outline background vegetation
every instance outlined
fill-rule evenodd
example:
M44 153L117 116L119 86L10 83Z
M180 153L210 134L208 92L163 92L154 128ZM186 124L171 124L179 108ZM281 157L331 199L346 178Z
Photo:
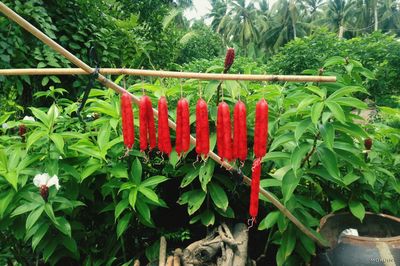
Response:
M111 0L95 1L79 0L67 1L27 0L5 1L5 3L83 60L94 64L88 54L90 47L96 46L100 67L158 68L201 72L222 72L225 46L234 46L237 56L230 73L255 73L337 75L337 84L266 84L231 81L222 84L227 102L232 106L239 96L248 106L249 140L251 144L255 102L265 96L270 104L269 147L264 163L261 185L270 191L305 224L315 230L321 217L327 213L348 210L361 220L366 211L381 212L398 216L400 145L400 89L398 84L400 69L400 11L398 1L349 1L341 0L313 1L277 0L273 6L266 1L235 1L211 0L211 11L205 18L189 22L182 13L193 5L190 1L151 0L147 1ZM249 189L238 184L235 177L219 168L210 160L192 165L197 159L193 151L180 161L174 152L168 160L153 152L146 157L135 148L128 157L123 158L118 95L96 84L84 111L85 123L80 122L75 114L89 77L36 76L0 77L2 95L0 101L0 199L0 264L17 262L26 265L42 262L93 265L120 265L135 258L153 260L157 257L159 235L165 235L171 247L181 247L195 239L203 237L208 227L223 221L230 223L247 220ZM258 226L250 232L251 248L250 256L262 263L297 265L310 261L316 250L315 245L301 233L263 197ZM0 16L0 68L53 67L73 67L70 63L4 17ZM180 94L180 82L176 80L140 79L129 77L126 82L131 93L140 94L143 86L155 105L161 95L168 96L171 118L175 120L175 106ZM43 200L32 181L34 175L44 172L60 177L61 190L51 187L48 201ZM201 82L200 88L210 107L210 125L214 126L216 117L216 90L218 82ZM183 81L185 95L193 106L199 96L198 81ZM372 150L367 152L363 142L370 137L373 141ZM246 174L251 173L250 155L243 168ZM18 134L22 124L28 129L26 135ZM371 119L366 123L361 117L367 111ZM34 116L36 121L21 120L26 115ZM111 77L121 84L123 77ZM215 146L215 134L210 141Z

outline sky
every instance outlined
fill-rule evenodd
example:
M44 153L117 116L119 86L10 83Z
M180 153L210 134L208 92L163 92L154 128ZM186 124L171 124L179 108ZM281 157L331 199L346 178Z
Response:
M184 14L189 20L196 18L199 18L210 12L211 8L211 4L210 4L209 0L193 0L194 8L190 10L186 10ZM275 0L269 0L270 7L271 6L277 1ZM250 0L245 1L248 3Z
M210 2L207 0L193 0L194 8L191 10L187 10L185 11L185 15L189 20L195 18L199 18L210 12L211 6Z

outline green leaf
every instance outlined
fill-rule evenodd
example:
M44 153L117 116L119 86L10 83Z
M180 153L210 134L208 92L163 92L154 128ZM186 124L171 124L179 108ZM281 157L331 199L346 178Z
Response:
M104 123L104 124L100 129L98 133L97 139L97 143L99 147L99 148L102 152L109 141L110 137L110 128L109 123Z
M272 161L287 160L291 158L291 157L290 153L282 152L268 152L263 158L262 162Z
M44 209L47 215L54 224L57 225L58 222L57 221L56 217L55 217L52 205L50 203L46 203L44 207Z
M0 194L0 220L1 220L9 205L12 201L14 197L15 193L14 190L10 189L1 193ZM22 207L26 204L19 206ZM14 211L13 214L15 211L14 209ZM30 211L29 209L28 211Z
M38 229L35 233L32 238L32 246L33 250L35 250L37 246L43 238L46 233L47 233L49 226L48 224L42 224L42 225L38 227Z
M142 166L138 158L136 158L133 162L131 168L131 177L133 182L138 185L141 183L142 171Z
M318 102L314 104L311 109L311 119L314 124L317 124L318 121L324 108L324 102Z
M16 208L11 214L10 216L12 217L17 216L22 214L33 210L39 207L41 205L36 202L31 202L27 203L24 203Z
M356 98L352 97L341 97L336 99L335 98L335 102L340 105L343 106L348 106L354 108L360 109L362 110L367 108L368 107L367 103L364 102Z
M341 106L335 102L328 102L327 100L326 104L327 106L330 110L336 119L338 119L341 123L345 123L346 122L346 118L343 110Z
M145 221L151 225L153 222L151 218L151 215L150 210L147 204L143 201L137 201L137 209L138 213L142 216Z
M218 84L219 86L220 81L214 80L211 81L210 80L204 90L204 98L205 98L208 103L212 97L215 93L216 95Z
M159 199L156 193L152 190L148 188L143 186L139 186L139 192L141 193L147 198L151 201L157 203L159 203Z
M342 57L338 56L335 56L331 57L325 61L324 68L334 65L343 65L345 63L345 59Z
M119 220L117 226L117 238L119 239L121 235L125 232L128 227L129 223L131 219L132 215L131 213L128 213L124 215L124 217Z
M280 214L280 212L278 211L272 211L274 212L270 212L260 223L258 227L258 230L263 230L272 228L276 223Z
M85 168L83 170L80 175L80 182L83 182L86 178L90 176L98 170L102 168L102 164L101 161L95 160L93 160L93 163L89 164L87 164Z
M41 110L34 107L30 107L29 109L31 110L33 115L38 119L48 128L50 128L50 119L47 114L42 111Z
M358 125L353 123L348 123L344 124L336 122L334 122L333 125L336 131L337 130L338 130L348 134L360 140L360 143L362 139L360 138L368 138L369 136L365 131L365 130Z
M135 210L136 203L138 190L136 186L135 188L132 189L129 194L128 199L130 206Z
M326 92L318 87L313 85L308 85L310 86L306 86L305 88L310 91L318 95L322 99L324 99L326 96Z
M64 234L69 237L71 237L71 226L69 222L63 217L57 217L56 219L57 223L55 225L58 230Z
M349 203L349 207L352 214L356 217L362 222L363 218L364 220L365 213L365 209L362 203L356 200L351 200Z
M64 237L62 243L66 248L74 254L77 254L78 252L78 250L76 242L73 238Z
M301 145L296 147L293 152L291 158L291 165L293 170L296 171L300 168L302 160L304 160L304 159L306 155L310 150L312 146L311 144L307 143L302 143Z
M141 183L141 186L149 187L153 187L168 180L168 178L164 176L153 176L145 180Z
M16 192L18 189L18 176L16 172L15 171L11 171L6 173L5 172L4 177L7 181L14 189Z
M288 133L279 136L275 138L271 144L269 151L270 152L274 151L277 148L281 145L282 145L288 142L296 140L294 138L294 134L292 133Z
M299 234L299 238L302 245L307 251L307 252L313 256L315 256L315 251L316 247L314 242L307 236L304 234Z
M180 187L183 188L187 186L192 183L192 182L199 174L199 168L196 168L191 171L187 172L187 173L182 180L181 183Z
M63 137L59 134L55 133L51 133L53 134L50 134L50 138L53 142L58 150L63 154L65 152L63 151L64 145L64 141Z
M335 212L344 208L347 206L347 203L344 201L340 199L336 199L331 202L332 213L333 212Z
M120 201L116 206L114 211L115 221L116 221L124 210L128 207L129 203L130 202L126 199L124 199Z
M215 216L213 212L211 210L207 209L201 215L201 221L203 225L207 227L213 225L215 221Z
M312 123L313 122L309 119L306 119L302 121L297 125L294 135L297 143L299 140L306 131L308 128Z
M29 150L29 149L32 145L33 144L37 142L42 138L47 135L47 131L37 130L35 131L27 137L27 150Z
M207 162L206 164L201 166L200 169L199 173L199 177L203 191L207 192L207 184L210 182L214 172L215 162L212 160L207 160Z
M337 164L337 160L335 155L332 151L327 148L319 146L317 149L317 151L319 158L321 161L323 165L331 176L332 176L336 179L339 179L340 175L339 170Z
M44 210L44 206L41 206L31 212L28 216L26 222L26 230L28 231L36 222L40 217Z
M347 96L355 92L362 92L367 93L366 89L364 87L358 86L345 86L347 87L343 87L338 90L337 90L330 95L327 99L327 101L331 101L335 99L339 98L343 96Z
M228 198L224 190L221 186L214 182L212 182L208 184L208 186L211 198L216 206L224 211L226 211L229 203Z
M335 134L334 128L331 123L327 122L319 128L323 139L327 147L331 150L333 149L333 146Z
M351 172L352 173L349 173L343 177L343 181L346 186L347 186L359 179L360 177L355 174Z
M376 181L376 176L374 172L372 171L366 171L362 174L364 174L364 178L367 182L367 183L373 187L374 187L374 185Z
M188 204L188 211L189 215L191 215L199 209L204 201L206 194L203 190L197 189L198 190L193 190L186 192L182 194L178 201L179 204Z
M300 177L296 177L295 173L294 173L293 169L287 172L283 178L282 183L282 192L285 204L291 198L294 191L299 183L300 179Z
M57 246L58 240L55 238L54 238L49 242L51 243L47 244L43 250L43 257L46 263L48 263L47 262L54 252Z

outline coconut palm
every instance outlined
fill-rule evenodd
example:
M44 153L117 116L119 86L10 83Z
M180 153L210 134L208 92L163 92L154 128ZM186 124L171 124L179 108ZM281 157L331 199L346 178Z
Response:
M263 33L263 37L264 41L268 43L273 49L275 49L292 39L294 39L299 36L304 36L306 32L306 24L303 20L304 16L304 12L300 12L303 10L301 1L291 0L280 0L275 2L271 9L270 13L271 21L267 31Z
M379 14L382 14L380 20L381 20L380 24L383 26L379 27L385 32L391 32L397 34L399 37L400 33L400 5L399 1L393 0L384 0L381 5L379 9Z
M236 0L229 2L229 10L226 15L222 18L217 30L217 31L221 32L226 42L228 43L232 42L237 44L243 48L243 52L247 55L249 47L254 45L258 40L258 32L257 25L260 19L258 10L257 10L252 2L246 5L246 0Z
M207 16L207 18L212 18L211 25L210 25L212 30L217 31L219 24L220 26L221 21L226 14L227 12L228 5L227 0L212 0L210 1L211 5L211 11Z
M355 11L354 7L356 3L355 1L347 0L328 0L327 11L324 19L323 20L328 27L332 30L338 32L338 37L343 38L346 26L353 28L355 21L354 11Z

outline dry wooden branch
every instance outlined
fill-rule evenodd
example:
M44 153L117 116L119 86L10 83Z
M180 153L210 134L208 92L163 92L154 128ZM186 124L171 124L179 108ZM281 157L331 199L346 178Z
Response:
M159 266L165 266L166 260L167 244L166 240L164 236L161 236L160 241L159 259Z
M168 256L166 264L166 266L174 266L174 257L172 256Z

